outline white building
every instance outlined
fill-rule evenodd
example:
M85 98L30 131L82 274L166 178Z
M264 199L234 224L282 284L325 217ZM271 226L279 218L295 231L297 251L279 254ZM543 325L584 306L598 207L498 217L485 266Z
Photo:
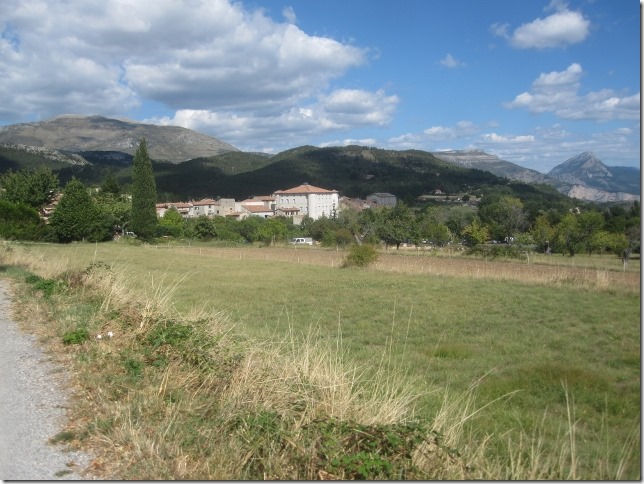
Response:
M276 191L273 195L275 199L275 207L276 213L298 213L294 217L294 223L299 224L303 218L307 216L315 220L324 217L330 217L334 215L338 209L339 203L339 198L338 191L334 190L329 190L317 187L305 183L300 186L285 190Z

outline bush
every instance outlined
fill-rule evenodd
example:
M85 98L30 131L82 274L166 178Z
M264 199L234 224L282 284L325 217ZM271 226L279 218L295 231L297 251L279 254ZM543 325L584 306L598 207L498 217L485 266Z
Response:
M26 205L16 204L4 200L0 200L0 237L9 240L37 240L41 239L45 231L45 225L39 215L37 210Z
M378 258L378 252L372 245L364 244L362 245L354 245L350 246L349 251L342 264L342 267L365 267L375 262Z

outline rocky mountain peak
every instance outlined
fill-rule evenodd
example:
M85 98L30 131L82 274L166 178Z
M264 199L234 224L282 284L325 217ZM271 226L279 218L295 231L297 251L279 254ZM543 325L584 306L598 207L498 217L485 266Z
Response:
M610 177L612 175L608 167L592 152L584 152L578 155L573 156L551 170L548 175L553 176L572 175L582 179L596 177Z

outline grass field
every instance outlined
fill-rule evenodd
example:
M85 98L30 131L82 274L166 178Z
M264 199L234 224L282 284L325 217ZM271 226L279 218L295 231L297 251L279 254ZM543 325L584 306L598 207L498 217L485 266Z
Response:
M244 338L259 341L319 341L334 348L359 368L368 368L362 378L377 378L382 367L411 383L417 398L415 409L417 417L437 422L444 418L446 393L461 410L452 411L449 417L462 427L457 446L464 456L474 456L484 442L486 455L508 455L526 435L531 439L522 458L542 460L544 466L561 465L561 441L575 440L568 447L569 460L576 462L568 477L586 479L605 478L640 479L640 288L639 259L624 267L619 258L608 256L583 257L531 257L530 261L489 261L411 251L388 251L369 269L341 269L343 251L302 248L230 248L201 245L186 247L110 244L30 245L27 258L51 272L84 268L99 261L123 271L134 294L166 292L179 313L188 314L196 308L207 308L224 316ZM516 460L502 458L495 478L515 476ZM552 475L545 470L534 477Z

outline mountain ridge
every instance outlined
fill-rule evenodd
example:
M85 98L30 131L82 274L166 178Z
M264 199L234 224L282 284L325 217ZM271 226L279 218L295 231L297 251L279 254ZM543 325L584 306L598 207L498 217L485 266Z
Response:
M187 163L185 171L190 167L215 167L227 175L240 175L245 171L261 170L267 165L284 158L293 158L317 148L307 145L291 148L271 157L258 153L246 153L225 142L189 129L173 126L160 126L123 119L78 115L62 115L48 120L0 127L0 157L4 165L3 170L20 168L19 158L27 160L25 166L32 166L39 157L47 160L51 165L68 172L76 165L89 165L80 168L87 173L101 169L118 169L128 167L141 138L147 138L150 157L159 162L179 165ZM413 170L425 170L424 164L438 162L451 166L482 171L496 176L523 183L549 185L568 197L590 201L622 201L639 200L640 186L639 169L626 167L608 167L592 152L585 152L568 159L545 174L502 159L479 149L453 150L433 152L418 150L399 151L361 146L350 146L343 149L354 158L345 162L354 165L350 177L374 176L356 167L375 160L374 153L378 152L380 158L389 159L393 156L399 160L388 168L393 176L400 164L414 165ZM344 156L339 147L317 150L315 156ZM344 172L344 167L326 161L323 166ZM440 183L437 179L434 184L430 189L439 188ZM331 174L329 181L337 178ZM415 159L411 164L404 161ZM292 169L297 171L296 163Z
M121 152L133 155L141 138L146 138L148 145L148 151L151 158L164 161L181 162L200 157L206 157L240 150L234 146L212 137L189 129L176 126L162 126L100 116L62 115L51 119L30 123L23 123L0 127L0 143L33 146L66 152L77 153L85 151L108 151Z
M635 168L617 166L613 167L606 166L593 152L583 152L568 159L556 166L546 174L532 170L502 159L478 149L452 150L432 153L438 158L457 165L485 170L499 176L527 183L544 183L555 187L559 192L567 195L572 198L599 202L640 200L639 170Z

